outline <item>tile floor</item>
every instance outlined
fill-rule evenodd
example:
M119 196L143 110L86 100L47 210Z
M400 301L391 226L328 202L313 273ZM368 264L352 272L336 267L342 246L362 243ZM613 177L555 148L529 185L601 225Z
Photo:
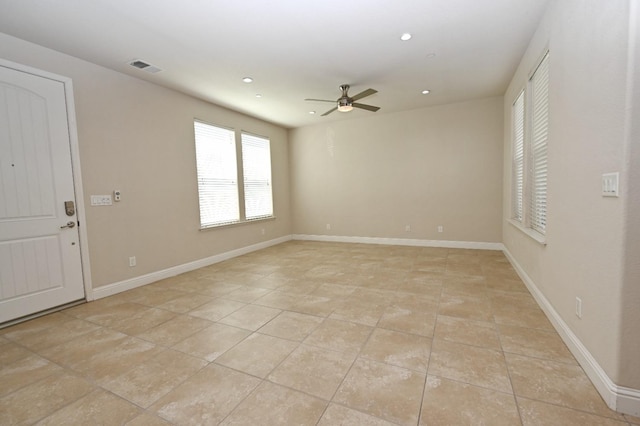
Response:
M123 293L0 330L0 424L85 425L89 424L178 425L619 425L640 424L640 420L609 410L502 254L492 251L302 242L289 242Z

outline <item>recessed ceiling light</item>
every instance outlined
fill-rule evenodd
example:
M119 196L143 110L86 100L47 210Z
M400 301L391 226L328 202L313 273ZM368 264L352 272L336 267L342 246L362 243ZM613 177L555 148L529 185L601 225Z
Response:
M423 90L421 93L424 95L429 94L430 92L430 90L426 89L427 90Z
M250 83L254 81L253 80L251 77L245 77L241 80L246 83Z
M412 37L413 36L409 33L405 33L401 35L400 39L403 41L407 41L411 39Z
M436 54L434 53L430 53L425 56L428 58L432 58L436 56Z
M309 111L309 114L312 115L316 114L316 111Z
M260 94L256 94L256 96L255 94L256 98L260 98L263 96Z

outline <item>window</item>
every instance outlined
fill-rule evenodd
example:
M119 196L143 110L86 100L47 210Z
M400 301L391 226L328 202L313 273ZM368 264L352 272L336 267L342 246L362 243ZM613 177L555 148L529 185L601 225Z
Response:
M526 89L520 92L512 107L512 219L520 225L535 231L539 234L545 235L547 218L547 148L549 113L549 53L547 52L531 76Z
M514 220L522 223L523 217L523 200L524 178L524 89L516 99L512 107L513 133L512 172L512 215Z
M237 186L237 168L235 135L233 130L217 127L196 121L194 123L196 152L197 174L200 209L200 215L201 227L206 227L239 221L240 216L239 209L239 200Z
M244 179L245 217L249 220L272 216L273 212L271 177L271 166L270 143L269 139L244 133L242 133L242 160Z
M198 121L194 121L197 175L200 210L200 227L205 228L264 218L273 216L270 144L269 139L242 133L241 154L237 154L237 146L234 130L215 126ZM244 185L240 188L238 184L238 176L244 176ZM241 162L237 162L240 156Z

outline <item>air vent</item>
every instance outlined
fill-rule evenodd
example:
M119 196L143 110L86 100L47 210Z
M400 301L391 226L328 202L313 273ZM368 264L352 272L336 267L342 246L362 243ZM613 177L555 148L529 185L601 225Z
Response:
M156 73L162 71L161 69L144 61L137 59L128 64L132 66L150 73Z

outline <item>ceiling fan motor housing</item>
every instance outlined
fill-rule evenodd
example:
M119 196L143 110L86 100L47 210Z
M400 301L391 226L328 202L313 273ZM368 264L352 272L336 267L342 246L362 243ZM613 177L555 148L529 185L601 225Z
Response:
M352 105L353 102L351 98L347 97L343 97L338 99L338 106L341 107L348 106Z

